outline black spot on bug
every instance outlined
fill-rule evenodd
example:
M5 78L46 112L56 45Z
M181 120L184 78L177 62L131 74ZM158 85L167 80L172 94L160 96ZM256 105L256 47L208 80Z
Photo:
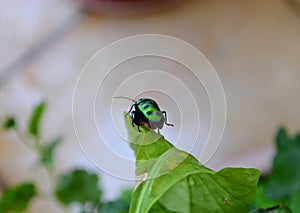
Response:
M150 105L145 105L143 109L145 110L146 109L150 107Z
M147 115L151 115L153 112L152 111L148 111L147 114Z

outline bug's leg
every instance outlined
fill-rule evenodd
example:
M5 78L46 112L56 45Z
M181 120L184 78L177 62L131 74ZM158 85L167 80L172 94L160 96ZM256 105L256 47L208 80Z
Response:
M139 125L138 127L138 131L141 132L140 127Z
M174 125L172 124L167 123L167 116L166 111L162 111L162 115L163 113L165 118L165 123L166 125L174 127Z
M158 134L163 138L165 137L160 133L160 129L158 127Z

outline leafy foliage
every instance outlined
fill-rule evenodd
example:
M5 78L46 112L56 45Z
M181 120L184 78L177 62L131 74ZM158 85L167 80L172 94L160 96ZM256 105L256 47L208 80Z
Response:
M56 184L55 194L57 199L62 203L66 205L70 205L71 203L75 203L84 204L88 202L95 204L100 202L101 191L98 187L98 178L96 174L89 173L84 170L77 169L70 172L62 175L58 177L58 180Z
M300 163L299 165L300 157L300 135L298 134L293 137L288 135L286 130L284 128L280 128L278 131L275 139L277 148L277 153L273 161L273 167L268 179L259 185L259 192L256 196L254 203L255 206L260 206L265 208L273 205L276 203L282 202L287 203L290 208L295 212L300 212Z
M252 208L267 208L275 206L278 204L278 201L273 201L266 198L265 193L265 183L259 182L257 189L255 198L254 198L252 206L254 207Z
M41 119L43 114L45 110L46 105L45 102L42 102L36 106L33 111L29 120L28 129L28 133L33 136L37 138L38 137L39 137L40 132L39 128Z
M134 191L128 190L123 192L115 201L101 202L102 189L98 187L98 176L81 169L77 169L53 178L55 182L54 197L65 206L75 203L81 206L83 212L117 213L178 213L203 212L240 213L247 212L254 196L259 175L259 171L255 169L233 168L226 168L216 172L202 165L192 156L187 153L177 149L161 136L145 127L141 127L142 133L131 126L131 116L126 116L126 122L130 144L136 156L136 175L139 180ZM267 181L259 184L253 206L260 209L253 210L248 213L283 213L300 212L300 167L298 163L300 159L300 133L293 137L289 136L285 129L281 128L278 132L276 137L277 153L274 160L272 173ZM28 137L35 140L36 152L42 165L51 172L54 167L54 151L62 139L58 138L44 145L40 140L40 122L47 105L43 102L34 108L28 123L27 134L34 137ZM5 190L0 200L0 213L24 211L28 207L30 202L36 195L35 186L31 183L25 183ZM3 129L16 129L16 120L12 117L8 117L2 124Z
M28 207L29 203L36 195L36 191L35 187L33 183L24 183L19 185L12 188L9 188L4 191L2 196L0 200L0 213L10 212L12 211L19 212L23 211Z
M255 169L231 168L226 168L218 172L213 171L200 164L194 157L184 152L177 149L160 135L159 135L145 127L141 127L142 133L138 132L137 128L132 127L132 121L130 116L125 116L129 140L136 156L136 177L143 177L132 195L129 213L166 212L179 212L183 213L198 212L218 212L222 213L243 212L247 211L254 196L259 176L259 171Z

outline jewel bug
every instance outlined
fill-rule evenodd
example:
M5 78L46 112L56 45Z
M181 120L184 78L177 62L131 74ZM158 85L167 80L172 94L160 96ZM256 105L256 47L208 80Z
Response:
M132 124L133 128L136 124L138 128L139 133L140 131L141 133L140 126L146 125L148 128L153 129L158 129L158 133L160 134L159 130L162 129L163 125L165 124L173 127L174 125L167 122L167 116L166 111L161 111L158 105L153 99L147 98L143 98L139 99L136 101L126 97L120 96L118 97L113 97L116 98L123 98L131 101L135 103L131 105L131 106L128 112L132 118Z

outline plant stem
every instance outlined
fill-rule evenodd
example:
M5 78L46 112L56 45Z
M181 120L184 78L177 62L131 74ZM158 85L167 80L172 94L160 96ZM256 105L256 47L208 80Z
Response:
M34 145L29 142L23 133L21 133L15 126L14 130L14 134L15 133L19 141L20 141L32 151L35 152L38 150L35 150Z
M24 136L26 135L22 134L15 126L14 131L18 139L32 151L36 153L41 160L42 156L42 149L39 137L34 137L34 142L32 143L28 142L30 141ZM51 187L54 188L55 184L55 172L53 167L50 167L44 164L42 164L45 169L50 181ZM50 197L44 197L50 200L56 200L53 190L50 194ZM60 205L64 212L67 213L67 208L66 210L65 206Z
M45 165L47 164L42 163L43 167L44 167L49 178L52 189L55 185L55 181L54 168L51 166ZM42 159L43 155L42 157L43 153L42 148L39 137L35 137L34 140L35 148L37 153L39 157L39 159Z

